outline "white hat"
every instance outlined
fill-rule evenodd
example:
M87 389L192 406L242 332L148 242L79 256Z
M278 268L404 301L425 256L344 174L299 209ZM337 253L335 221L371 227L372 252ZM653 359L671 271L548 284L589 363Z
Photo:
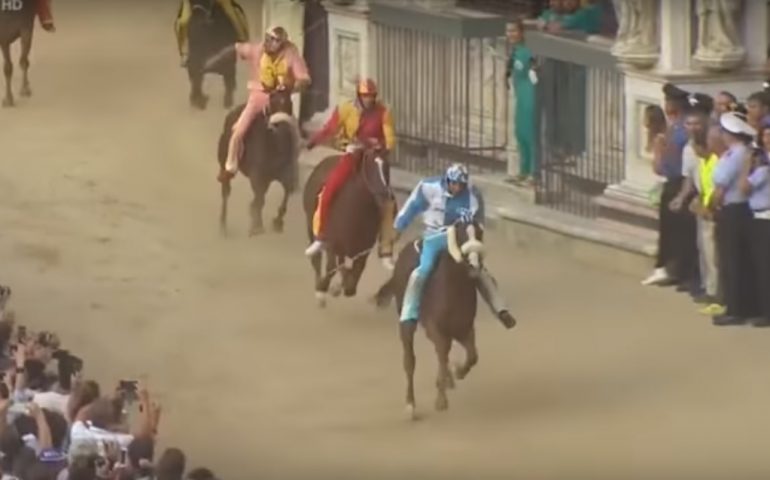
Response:
M726 112L720 116L720 125L727 131L734 134L740 134L752 137L757 136L757 131L744 120L741 115L737 114L734 112Z

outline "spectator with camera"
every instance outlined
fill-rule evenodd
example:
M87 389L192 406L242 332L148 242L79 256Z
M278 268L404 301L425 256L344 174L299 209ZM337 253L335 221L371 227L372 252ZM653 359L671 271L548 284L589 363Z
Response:
M136 390L140 416L140 420L136 429L133 433L125 433L125 423L124 406L134 402L133 393L124 383L114 397L102 397L81 408L74 418L70 432L70 448L74 448L83 443L92 443L100 445L104 443L117 443L124 451L135 438L154 438L160 418L161 410L159 405L151 401L149 391L143 385ZM100 448L100 454L104 455L104 451Z

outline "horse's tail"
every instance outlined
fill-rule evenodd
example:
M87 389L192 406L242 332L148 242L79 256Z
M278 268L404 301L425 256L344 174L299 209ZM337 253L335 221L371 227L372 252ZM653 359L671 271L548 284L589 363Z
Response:
M301 133L298 121L291 115L283 112L279 112L271 115L268 121L270 127L277 128L283 125L287 128L291 139L290 160L290 164L287 171L289 176L286 183L288 189L288 193L294 193L299 187L299 160L301 145Z
M375 294L372 299L373 302L377 308L386 308L390 303L392 299L395 295L395 285L394 278L392 277L383 284Z

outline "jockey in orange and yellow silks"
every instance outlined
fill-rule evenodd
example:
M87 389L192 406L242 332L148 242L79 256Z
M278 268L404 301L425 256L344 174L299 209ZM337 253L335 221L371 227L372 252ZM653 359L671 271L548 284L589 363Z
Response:
M224 169L220 172L219 179L222 183L237 173L243 144L243 138L257 115L266 110L270 101L270 94L275 91L284 91L291 88L293 92L302 91L311 81L307 66L297 47L289 41L287 31L281 27L269 28L263 42L255 44L245 43L235 43L235 50L238 56L250 64L250 79L248 83L249 95L245 106L233 127ZM212 60L217 62L217 58L227 53L227 49Z
M244 42L248 41L249 35L248 21L242 8L235 0L214 0L231 22L236 33L236 38L238 42ZM186 65L188 53L188 27L192 14L191 0L182 0L175 24L175 30L182 66Z
M389 151L395 147L395 137L392 116L388 108L377 100L377 86L373 80L365 79L358 83L356 100L344 103L337 107L325 125L308 143L309 149L335 135L346 144L368 145L373 143L382 147ZM325 236L325 230L331 205L335 196L356 170L357 163L361 157L351 149L347 149L327 178L319 198L314 229L315 240L306 250L306 255L313 256L322 250ZM379 254L387 268L392 269L392 252L395 241L395 231L393 227L393 221L395 214L395 201L391 200L383 205L381 213L381 223L379 245Z

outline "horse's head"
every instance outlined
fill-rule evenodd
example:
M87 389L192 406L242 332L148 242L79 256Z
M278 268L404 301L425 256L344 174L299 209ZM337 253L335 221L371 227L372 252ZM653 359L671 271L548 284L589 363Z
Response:
M365 186L374 197L378 204L380 204L388 200L392 195L390 187L390 171L389 164L385 157L385 152L383 148L376 144L369 144L367 145L357 145L349 148L354 149L353 154L360 156L359 169L359 174Z
M451 225L447 232L447 239L448 251L450 255L457 263L464 264L469 268L472 276L476 276L483 266L485 248L483 242L484 229L478 222L470 219L464 218Z
M192 19L203 20L210 22L212 18L215 6L215 0L190 0L191 16Z
M293 115L293 104L291 98L291 87L287 85L284 90L277 90L270 93L268 110L270 115L277 113L285 113L289 115Z

